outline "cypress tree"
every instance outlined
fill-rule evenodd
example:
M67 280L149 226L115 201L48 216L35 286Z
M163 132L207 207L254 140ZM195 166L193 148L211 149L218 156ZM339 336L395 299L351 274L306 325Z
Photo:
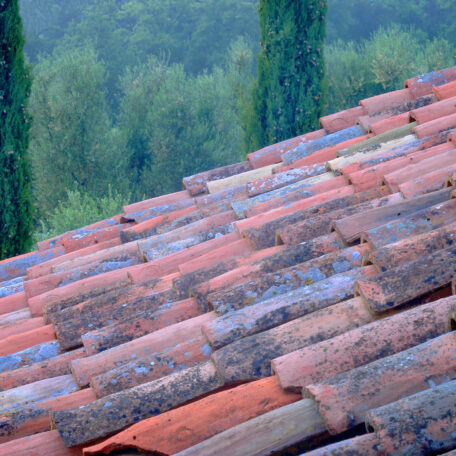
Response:
M251 150L296 136L318 128L318 121L324 107L324 69L323 46L325 35L325 20L327 8L327 0L260 0L259 10L261 37L261 49L258 59L258 80L253 90L252 109L246 128L246 142Z
M0 0L0 153L0 259L10 257L24 252L30 247L32 226L32 207L30 191L30 172L27 154L30 120L26 110L31 85L30 70L25 66L23 49L24 41L22 30L22 24L19 12L18 0Z

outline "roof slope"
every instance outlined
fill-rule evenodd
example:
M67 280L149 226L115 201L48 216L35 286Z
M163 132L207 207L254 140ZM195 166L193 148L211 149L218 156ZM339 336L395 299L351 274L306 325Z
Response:
M0 262L0 455L99 455L131 447L147 453L184 456L288 454L340 455L442 454L456 449L456 296L453 281L456 276L456 67L409 79L404 89L360 101L359 106L320 119L321 129L248 154L247 161L184 178L182 191L126 206L120 215L40 243L36 252Z

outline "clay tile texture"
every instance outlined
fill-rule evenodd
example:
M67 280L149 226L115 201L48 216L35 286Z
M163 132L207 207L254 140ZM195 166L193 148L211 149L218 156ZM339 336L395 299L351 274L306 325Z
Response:
M456 68L447 68L407 80L403 89L361 100L358 106L320 118L320 129L249 153L244 161L183 178L183 190L127 205L119 215L38 243L36 251L0 262L0 456L16 454L53 456L131 454L247 456L305 454L314 456L435 455L456 453L456 176Z

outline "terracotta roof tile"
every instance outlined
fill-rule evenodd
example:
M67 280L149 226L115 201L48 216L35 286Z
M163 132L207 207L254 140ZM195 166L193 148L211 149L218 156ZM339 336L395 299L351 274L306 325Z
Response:
M302 144L324 137L327 132L323 129L293 138L264 148L258 151L248 154L247 157L253 168L257 168L277 163L279 163L283 154L288 151Z
M320 383L310 385L304 388L303 396L312 398L318 403L320 412L326 424L327 429L333 434L339 434L363 422L368 411L382 406L453 379L456 374L456 365L453 360L456 352L456 333L452 332L441 336L391 356L377 360L373 362L344 373L339 374Z
M140 420L154 416L184 403L194 398L220 388L223 383L211 361L203 364L175 373L161 379L101 398L82 408L53 412L53 422L59 431L65 445L70 446L88 442L121 429Z
M411 94L415 98L431 93L433 87L437 87L443 85L456 79L456 68L451 68L435 71L419 76L409 79L405 81L405 87L410 89Z
M81 387L88 385L91 379L99 374L115 368L119 362L125 362L131 359L137 359L144 355L147 355L153 352L162 350L193 338L200 334L202 325L214 319L215 317L214 313L208 313L164 328L133 340L129 342L91 356L86 358L75 360L71 362L73 372L77 382Z
M339 442L305 453L306 456L379 456L379 441L375 434L371 433L372 434L367 434L357 437Z
M434 94L441 100L450 98L456 96L456 81L453 81L446 84L439 86L435 87L432 89Z
M146 420L133 426L100 444L84 450L85 455L94 455L101 451L112 450L132 447L144 451L172 454L190 447L225 430L268 412L294 402L300 399L300 395L283 391L280 387L275 377L270 377L221 392L212 395L195 402Z
M318 343L278 358L272 361L272 368L278 377L283 388L292 391L300 391L302 387L328 379L340 373L348 371L374 361L410 348L448 332L448 316L450 311L456 303L456 296L446 298L405 311L366 325L335 337L326 341Z
M357 214L353 215L337 220L333 223L333 227L345 241L349 243L359 239L362 232L397 220L412 214L417 211L445 201L450 197L451 189L445 189L438 192L434 192L428 195L423 195L419 197L389 205L385 205Z
M198 316L203 313L194 298L190 298L185 300L162 305L155 310L150 304L149 309L141 312L135 309L131 317L127 316L110 325L103 325L100 329L89 331L85 330L80 337L89 354L91 355L130 341L134 339L166 327Z
M193 447L178 453L176 456L210 456L214 454L228 454L235 456L253 456L261 454L271 454L286 448L296 442L325 433L325 427L319 419L313 401L304 399L253 419L225 431Z
M80 456L83 452L77 448L66 448L57 430L46 432L26 437L19 439L0 445L0 456L8 456L12 454L20 454L23 456Z
M54 342L37 346L32 355L32 350L28 349L28 357L23 353L19 353L15 354L16 358L22 357L22 361L11 365L9 369L5 369L4 363L5 359L2 359L2 373L0 373L0 383L2 391L53 377L70 374L70 361L84 357L86 353L84 349L74 350L66 353L60 354L56 347L58 347ZM10 358L14 359L14 355Z
M26 308L28 301L25 292L20 292L15 294L14 294L0 299L0 315L8 313L13 312Z
M92 454L130 447L159 453L257 455L299 444L300 451L330 442L335 444L316 450L315 455L402 454L410 439L416 454L430 452L421 445L428 438L439 453L456 447L444 434L454 425L434 415L443 433L433 436L434 427L421 426L418 415L405 413L404 403L418 390L429 388L419 413L434 412L427 403L436 384L452 379L456 303L454 299L454 225L456 221L456 200L452 186L454 177L454 96L455 67L409 80L405 89L362 100L361 106L320 119L323 129L250 153L247 161L184 178L185 190L126 206L122 214L41 242L36 252L0 262L0 378L4 408L18 403L20 408L3 413L0 437L11 441L0 445L0 454L32 454L68 454L63 445L84 445L122 430L106 442L85 452ZM379 412L376 408L397 399L399 426L384 414L374 432L364 435L357 424ZM302 387L317 400L305 399L284 389L300 392ZM48 432L51 414L59 433ZM399 440L388 437L400 429L407 429ZM75 390L92 382L98 400L91 389ZM71 402L81 396L87 403ZM18 437L41 432L24 440Z
M274 327L299 317L349 298L353 296L353 281L360 277L368 277L376 274L371 266L364 268L359 268L343 273L337 274L308 286L299 288L285 294L223 315L206 324L205 331L211 330L213 343L218 346L224 346L236 340ZM232 368L235 372L237 368L235 364ZM215 352L214 356L218 358L219 354Z
M454 409L456 405L456 380L402 399L398 401L369 412L366 420L370 428L374 430L380 442L381 451L392 455L404 453L405 451L420 454L436 450L440 452L454 448L456 444Z
M435 290L451 283L452 278L456 275L456 264L451 261L456 253L456 247L452 246L424 256L418 259L398 266L366 280L358 280L355 284L355 290L365 301L372 311L380 313L399 306L413 299Z
M388 244L394 243L407 237L429 232L453 222L456 221L456 203L453 199L422 210L393 222L369 230L362 233L361 240L368 243L372 249L375 249Z
M302 144L282 155L282 161L286 164L290 164L298 160L308 156L317 151L329 147L331 147L354 138L360 137L366 134L365 130L359 126L356 125L330 134L321 138Z
M350 127L355 125L357 119L361 116L365 115L367 111L363 106L358 106L353 108L342 111L320 118L320 125L329 133L333 133Z
M1 426L0 431L0 444L16 439L37 433L47 431L51 428L50 413L53 411L83 406L97 399L94 393L91 389L86 389L50 398L32 405L25 404L22 406L7 412L0 415ZM0 455L1 453L1 445L0 447Z
M248 161L236 163L194 175L183 179L183 186L192 196L206 192L206 184L210 181L218 180L249 171L253 168Z

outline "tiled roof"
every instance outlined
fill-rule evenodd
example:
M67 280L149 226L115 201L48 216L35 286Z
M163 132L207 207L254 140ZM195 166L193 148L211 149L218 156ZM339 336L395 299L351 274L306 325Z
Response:
M129 205L117 216L40 243L37 251L0 262L0 455L50 456L111 454L130 447L149 454L191 456L248 456L286 453L318 455L416 455L455 454L456 446L456 67L406 80L405 88L361 101L359 106L320 119L321 129L248 154L247 161L183 178L183 191Z

